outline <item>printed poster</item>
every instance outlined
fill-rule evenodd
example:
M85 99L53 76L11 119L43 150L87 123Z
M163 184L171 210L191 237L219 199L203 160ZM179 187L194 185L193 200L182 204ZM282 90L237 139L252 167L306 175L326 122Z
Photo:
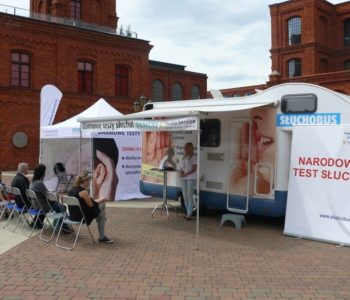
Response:
M138 131L121 131L119 132L102 132L94 134L92 141L92 155L93 165L92 174L93 178L92 182L92 186L94 198L103 196L116 201L147 197L140 192L139 183L141 176L141 133Z
M286 216L284 234L294 236L341 244L350 245L350 166L350 127L338 126L295 126L293 131L290 172Z

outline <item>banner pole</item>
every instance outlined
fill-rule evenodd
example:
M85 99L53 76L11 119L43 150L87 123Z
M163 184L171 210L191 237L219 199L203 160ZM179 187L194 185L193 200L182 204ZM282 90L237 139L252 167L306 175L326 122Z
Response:
M200 166L200 116L198 113L197 118L197 173L196 182L197 194L197 198L196 223L196 250L199 250L199 217L200 197L199 182Z
M76 175L79 175L80 174L82 170L81 169L81 158L82 142L82 122L80 122L80 130L79 134L80 132L79 141L79 173Z

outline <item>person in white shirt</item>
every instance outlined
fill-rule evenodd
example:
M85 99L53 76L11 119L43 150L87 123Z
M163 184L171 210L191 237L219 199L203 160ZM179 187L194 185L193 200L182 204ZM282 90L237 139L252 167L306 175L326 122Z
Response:
M185 218L190 221L193 209L193 194L196 181L197 171L197 166L196 159L194 155L194 148L193 143L189 142L185 144L184 149L185 153L181 161L180 173L181 181L182 192L187 213Z

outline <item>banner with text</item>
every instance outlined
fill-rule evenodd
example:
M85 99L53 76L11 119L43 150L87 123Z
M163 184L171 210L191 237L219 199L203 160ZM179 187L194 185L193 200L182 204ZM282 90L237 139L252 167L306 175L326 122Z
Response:
M56 86L48 84L44 86L41 90L40 97L40 127L48 126L52 125L59 105L62 97L62 93Z
M284 234L294 236L341 244L350 245L350 130L350 126L296 126L293 130L289 184Z
M141 174L141 133L138 131L124 131L122 132L107 132L94 133L92 137L92 152L93 168L92 172L93 176L92 183L93 191L96 198L103 196L113 199L116 201L123 200L145 198L149 198L140 192L139 185Z
M123 131L131 130L154 131L170 131L193 130L198 130L198 122L197 117L182 117L184 118L168 119L162 119L128 120L118 120L104 121L82 122L81 127L83 131L100 132Z

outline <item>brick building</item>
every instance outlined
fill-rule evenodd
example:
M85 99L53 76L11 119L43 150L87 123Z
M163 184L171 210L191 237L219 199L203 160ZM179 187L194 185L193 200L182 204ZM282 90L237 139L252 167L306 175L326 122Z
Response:
M150 98L154 101L196 98L205 98L207 88L207 75L186 71L184 66L149 60L149 54L153 46L147 41L138 38L136 33L129 30L118 29L118 19L116 11L116 0L90 1L78 0L30 0L30 12L17 8L0 6L0 60L0 101L1 109L0 128L2 135L0 142L0 170L15 169L19 161L28 161L31 168L38 162L39 150L39 101L41 88L47 84L53 84L62 91L63 97L54 122L59 122L76 114L88 107L100 98L106 99L110 104L123 113L132 113L134 101L143 96ZM14 146L13 138L18 135L22 137L23 145Z
M288 82L306 82L320 85L350 95L350 1L334 5L325 0L291 0L282 3L270 5L272 43L270 52L272 63L269 81L264 84L253 86L232 88L222 90L223 94L227 96L242 95L252 93L257 89L263 89L276 84Z

